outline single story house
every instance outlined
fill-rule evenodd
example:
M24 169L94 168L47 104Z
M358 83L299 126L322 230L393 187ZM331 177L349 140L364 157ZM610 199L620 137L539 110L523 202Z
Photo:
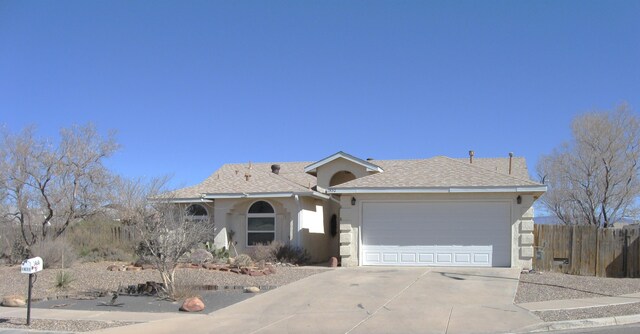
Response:
M257 244L279 241L302 247L309 251L313 261L325 261L334 256L339 258L342 266L382 265L389 266L485 266L531 268L533 255L533 202L546 191L546 186L530 180L524 158L474 158L471 151L469 158L459 159L442 156L412 160L384 160L362 159L340 151L316 162L294 162L226 164L198 185L177 190L174 195L175 202L192 204L189 210L203 221L216 225L214 244L219 248L228 246L232 241L240 253Z

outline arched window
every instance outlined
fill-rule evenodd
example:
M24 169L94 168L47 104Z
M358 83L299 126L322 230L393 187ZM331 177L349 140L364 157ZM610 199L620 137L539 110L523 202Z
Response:
M248 210L247 219L247 245L250 246L260 244L267 244L274 241L275 237L275 212L273 207L265 201L259 201L252 204Z
M201 205L197 204L192 204L186 208L185 213L189 221L200 222L207 222L208 220L208 213L205 207Z

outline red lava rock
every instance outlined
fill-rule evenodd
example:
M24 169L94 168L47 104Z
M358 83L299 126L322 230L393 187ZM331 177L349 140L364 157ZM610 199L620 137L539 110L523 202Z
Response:
M231 269L229 269L229 271L237 274L241 274L241 271L239 269L233 268Z
M250 275L252 271L253 270L251 270L248 268L241 268L241 273L245 275Z
M192 297L185 299L185 300L179 310L181 311L188 312L199 312L204 310L205 308L205 304L197 297Z
M250 277L251 276L263 276L266 274L263 271L253 270L248 273Z
M335 257L331 257L329 261L329 267L337 267L338 265L338 259Z

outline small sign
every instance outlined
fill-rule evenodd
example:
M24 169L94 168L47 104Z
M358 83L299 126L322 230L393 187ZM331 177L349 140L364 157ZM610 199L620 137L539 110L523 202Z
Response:
M21 273L26 274L32 274L43 270L43 261L41 257L35 257L23 261L21 265Z

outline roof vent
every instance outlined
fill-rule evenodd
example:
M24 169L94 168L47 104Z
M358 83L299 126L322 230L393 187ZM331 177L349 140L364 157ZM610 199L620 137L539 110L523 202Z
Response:
M512 166L513 152L509 152L509 166L508 171L510 176L512 173Z
M280 174L279 173L281 166L278 164L273 164L272 166L271 164L271 169L272 173L276 174Z
M365 160L369 161L373 161L375 159L373 158L368 158Z
M246 172L244 176L246 181L250 181L249 180L251 176L251 174L247 173Z
M472 165L473 162L474 152L475 151L471 150L469 152L469 161Z

